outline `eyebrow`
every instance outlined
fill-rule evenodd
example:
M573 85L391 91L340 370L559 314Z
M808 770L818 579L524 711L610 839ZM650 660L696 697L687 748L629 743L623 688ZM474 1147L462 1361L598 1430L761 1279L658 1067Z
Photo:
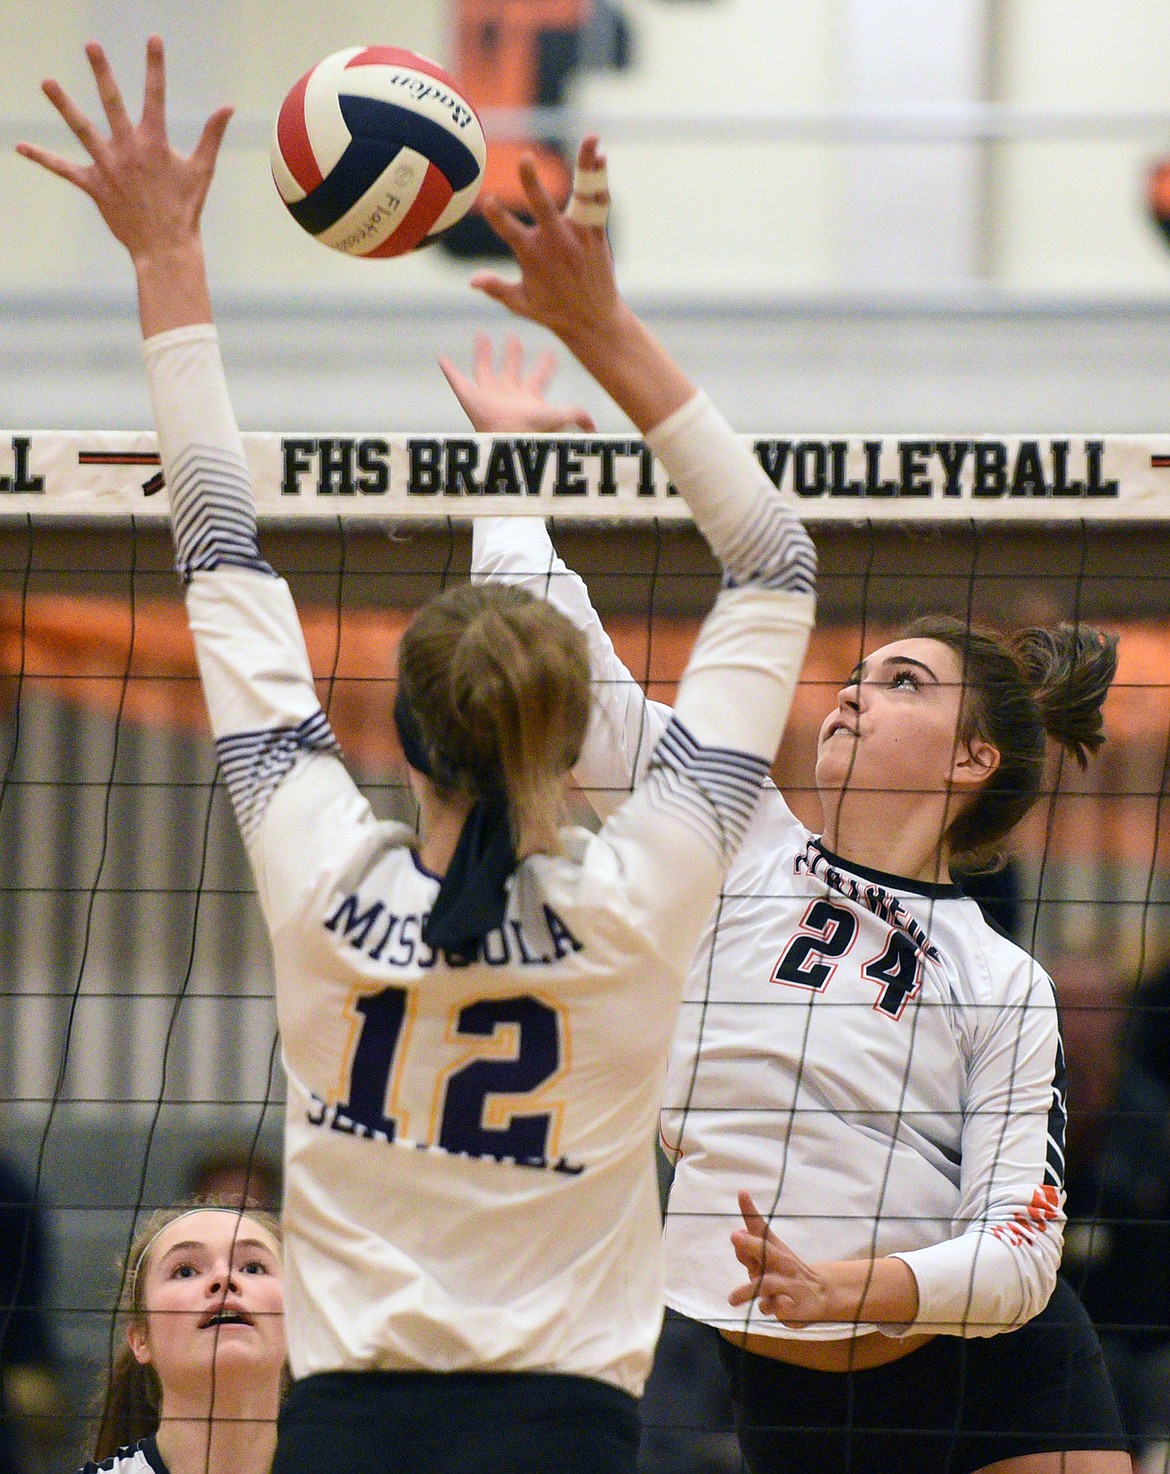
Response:
M209 1247L202 1241L189 1240L176 1242L164 1252L160 1259L165 1259L179 1250L188 1251L195 1249L205 1249ZM271 1245L254 1238L237 1238L234 1242L234 1248L257 1248L262 1249L276 1257L275 1252Z
M892 666L913 666L925 672L936 684L940 684L938 676L928 664L913 657L903 655L887 656L882 663L882 668L888 668ZM849 674L849 684L857 683L865 678L868 662L862 660Z

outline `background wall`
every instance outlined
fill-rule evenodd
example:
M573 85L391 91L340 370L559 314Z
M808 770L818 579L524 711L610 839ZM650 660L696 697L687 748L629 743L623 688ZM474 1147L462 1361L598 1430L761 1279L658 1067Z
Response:
M1170 360L1170 252L1145 215L1147 165L1170 144L1170 13L1160 1L1018 0L593 0L593 70L580 69L566 86L568 136L600 126L614 163L614 243L625 289L743 428L933 429L1160 429ZM287 85L323 53L359 41L387 39L450 59L452 0L383 0L373 26L367 5L160 0L50 0L4 7L0 28L12 79L0 106L0 422L12 427L146 425L129 270L84 201L10 152L20 135L68 149L73 142L37 90L46 73L93 102L81 44L93 34L107 43L130 97L139 95L144 37L155 28L169 40L175 136L190 143L209 108L228 98L239 108L206 215L211 265L237 405L247 427L457 429L461 420L432 364L437 351L464 351L474 326L504 320L467 290L468 266L435 250L394 263L351 262L312 243L283 211L268 176L267 135ZM630 52L623 71L607 64L605 47L619 20Z

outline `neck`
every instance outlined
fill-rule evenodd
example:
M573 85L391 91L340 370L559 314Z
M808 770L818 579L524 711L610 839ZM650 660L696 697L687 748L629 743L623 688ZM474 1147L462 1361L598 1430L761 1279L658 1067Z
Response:
M420 811L419 822L420 832L419 857L423 865L434 874L444 876L450 866L462 829L474 802L470 797L440 798L431 785L425 783L416 790Z
M279 1394L267 1388L262 1395L252 1391L237 1399L216 1393L214 1416L207 1416L208 1399L165 1399L156 1437L160 1453L170 1474L268 1474L275 1453Z
M913 807L906 804L904 795L857 790L821 794L824 823L822 839L826 847L844 861L911 880L933 884L950 882L950 852L942 833L955 814L947 811L944 794L938 804L925 804L917 794Z

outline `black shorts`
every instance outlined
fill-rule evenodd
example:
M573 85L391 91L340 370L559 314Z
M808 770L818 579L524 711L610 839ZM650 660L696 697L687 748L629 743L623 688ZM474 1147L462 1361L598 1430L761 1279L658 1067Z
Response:
M986 1338L939 1336L904 1358L874 1369L844 1374L809 1370L743 1351L719 1336L721 1354L730 1377L741 1448L752 1474L891 1474L971 1474L999 1460L1033 1453L1129 1449L1095 1330L1073 1289L1060 1279L1044 1312L1017 1330Z
M540 1373L333 1372L311 1376L294 1383L280 1414L273 1474L318 1474L331 1470L357 1474L635 1474L639 1424L636 1399L617 1388L590 1378Z

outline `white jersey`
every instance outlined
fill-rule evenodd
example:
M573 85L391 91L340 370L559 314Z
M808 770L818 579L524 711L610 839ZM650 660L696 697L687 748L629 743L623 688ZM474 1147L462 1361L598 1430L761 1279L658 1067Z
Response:
M733 849L746 825L794 689L813 612L806 570L794 574L781 537L771 549L773 585L759 580L720 597L696 653L695 672L645 782L598 834L566 830L563 854L528 858L513 875L505 920L469 959L433 952L420 936L440 883L421 866L409 829L377 821L345 769L317 696L290 592L259 557L246 471L211 328L184 328L148 340L146 353L189 613L219 756L251 860L274 951L279 1021L287 1079L285 1233L286 1320L293 1376L337 1370L548 1370L596 1377L638 1394L648 1372L663 1307L653 1136L683 978ZM710 417L705 403L694 403L662 431L686 441L693 421ZM746 681L742 714L720 714L726 681Z
M996 932L955 885L923 885L844 864L827 853L768 783L689 972L662 1113L662 1141L676 1165L665 1230L668 1305L719 1328L807 1339L841 1337L840 1324L791 1329L750 1309L732 1310L726 1296L745 1279L728 1239L740 1222L736 1191L747 1188L779 1237L810 1262L898 1254L912 1267L919 1290L918 1319L897 1331L986 1335L1021 1324L1047 1304L1060 1260L1063 1220L1064 1071L1053 986L1034 959ZM474 573L528 584L560 606L589 636L598 710L577 776L603 812L635 778L671 713L644 698L602 631L582 582L555 556L541 521L476 524Z
M168 1474L168 1470L159 1453L155 1437L151 1435L137 1443L120 1448L111 1456L99 1463L91 1461L83 1466L78 1474Z

